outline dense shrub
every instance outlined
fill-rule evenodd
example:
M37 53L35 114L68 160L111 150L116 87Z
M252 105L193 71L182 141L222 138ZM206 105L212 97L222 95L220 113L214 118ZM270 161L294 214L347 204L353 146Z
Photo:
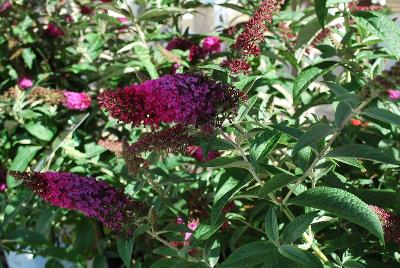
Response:
M7 0L0 3L0 177L1 230L0 243L3 252L30 253L48 258L47 267L58 267L66 260L80 267L92 261L94 267L301 267L397 267L400 262L400 195L398 190L400 109L397 102L400 98L400 30L386 8L368 1L315 1L311 4L277 0L225 2L218 5L241 14L241 20L223 21L212 33L195 34L182 27L181 17L214 6L196 1L177 0L117 1L49 1Z

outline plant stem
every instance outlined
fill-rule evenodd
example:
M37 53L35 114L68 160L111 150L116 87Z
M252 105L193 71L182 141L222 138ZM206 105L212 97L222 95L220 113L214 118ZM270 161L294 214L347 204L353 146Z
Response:
M296 188L313 172L316 166L319 162L325 156L327 152L336 140L345 126L346 126L349 120L358 114L361 110L367 106L370 101L376 97L374 96L362 102L353 112L352 112L342 121L340 125L336 130L324 148L319 152L314 160L307 170L304 173L295 184L289 191L283 200L282 204L286 204Z
M256 172L254 167L248 159L245 153L241 147L241 146L237 144L229 138L226 134L222 132L223 137L229 141L235 148L237 148L243 159L251 165L251 167L249 170L255 180L262 186L264 183L259 177ZM306 233L305 232L302 236L305 241L310 245L314 252L317 257L319 258L325 263L329 261L328 259L318 247L318 246L314 244L312 238ZM272 202L278 205L282 208L282 210L289 219L291 221L293 221L295 217L288 207L284 205L281 204L275 196L274 194L270 193L268 195Z

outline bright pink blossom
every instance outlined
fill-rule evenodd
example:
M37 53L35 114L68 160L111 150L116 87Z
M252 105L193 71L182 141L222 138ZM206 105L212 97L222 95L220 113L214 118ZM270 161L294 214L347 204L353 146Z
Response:
M202 47L205 52L210 54L212 53L216 53L221 52L222 48L221 40L217 37L213 36L208 36L210 37L207 37L203 40Z
M209 151L206 157L204 156L202 148L198 146L188 146L187 149L187 154L192 157L201 162L206 162L216 158L220 156L220 153L217 151Z
M128 24L129 22L129 20L125 17L118 17L117 20L122 24Z
M0 13L5 11L12 7L12 2L8 0L7 0L1 4L0 5Z
M21 77L18 81L18 85L20 89L24 90L29 88L33 86L33 81L27 77Z
M400 99L400 90L388 89L390 90L387 90L388 97L392 100L394 100L395 101Z
M54 38L59 37L64 35L64 32L55 24L51 22L50 22L47 27L45 31L45 34L50 37Z
M64 105L64 106L70 110L85 110L90 107L91 103L91 96L84 92L78 93L79 92L64 91L65 100Z
M62 172L47 172L43 173L33 172L20 172L10 171L10 174L23 182L25 186L31 189L43 199L53 205L59 207L81 212L88 217L97 219L106 226L117 231L121 231L130 224L132 223L134 217L138 214L142 215L146 213L146 208L142 203L132 200L121 191L111 186L104 181L99 181L94 178L79 176L75 174Z

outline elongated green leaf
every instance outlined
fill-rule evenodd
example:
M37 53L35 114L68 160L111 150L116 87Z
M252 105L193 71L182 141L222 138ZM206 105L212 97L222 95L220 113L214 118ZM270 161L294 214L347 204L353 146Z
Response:
M346 145L335 148L327 154L327 157L342 158L353 158L369 160L384 163L395 165L399 166L399 162L392 156L386 152L384 152L374 147L368 145L360 144L352 144L350 145Z
M151 61L149 49L139 42L135 42L137 43L133 43L133 47L135 52L142 64L146 69L152 79L155 79L159 77L157 71L156 67L154 65Z
M314 0L315 11L317 15L318 20L322 28L323 27L324 27L327 14L328 14L327 4L327 0Z
M268 212L265 219L265 229L268 239L272 241L275 244L277 244L279 239L279 229L276 215L274 207L271 207Z
M36 137L41 140L45 141L49 141L53 138L55 133L50 129L49 128L44 126L41 122L35 122L31 121L26 124L25 125L26 130L32 135Z
M17 171L24 171L35 156L36 154L41 148L40 146L20 146L18 148L16 157L13 160L10 167L10 170ZM17 186L22 183L20 182L15 180L12 176L8 176L7 179L7 187L12 188Z
M298 180L299 178L295 176L285 173L279 173L274 176L265 183L260 191L260 195L261 197L265 197L269 194L274 192L275 191L284 187L285 186Z
M258 242L253 242L245 245L234 251L226 260L220 267L223 268L231 268L233 267L238 268L242 268L252 267L269 261L269 259L273 259L275 255L279 255L275 246L271 243L264 241L256 241Z
M293 151L292 155L296 155L299 150L308 146L313 145L317 143L326 137L332 134L334 130L328 125L324 123L316 123L306 132L301 136L294 148Z
M278 248L279 253L280 253L284 256L300 264L305 267L310 268L323 268L323 266L320 260L314 255L306 251L304 251L292 245L283 245Z
M357 24L368 30L371 33L383 40L389 48L392 54L399 60L400 58L400 30L393 20L386 15L378 12L366 12L358 12L354 14Z
M301 215L297 217L284 228L282 235L282 242L285 243L289 243L296 240L297 239L306 231L308 227L313 221L317 214L316 212L312 212L314 213L309 213Z
M153 19L159 17L170 16L178 14L183 14L187 12L187 10L185 9L173 7L166 7L162 8L155 8L148 10L144 12L139 16L139 20L146 20Z
M245 161L241 160L239 160L240 158L220 157L218 158L217 158L207 162L201 164L202 166L218 168L240 168L249 169L251 168L251 164Z
M301 206L317 208L328 212L357 224L366 229L383 241L383 230L379 219L375 213L369 208L367 204L354 195L346 191L340 189L327 187L317 187L306 191L290 200L290 203Z
M133 239L128 238L128 239L123 238L119 238L118 240L117 238L117 244L118 252L126 267L129 268L130 268L132 263L131 261L131 257L133 250L134 243Z
M393 124L399 126L400 126L400 116L391 112L390 111L378 108L368 108L364 110L363 109L363 114L364 114L369 117L376 119L389 124Z
M259 135L255 138L251 145L250 152L250 159L255 162L266 157L274 148L278 143L282 135L282 134L276 131L272 132L273 131L266 131Z
M335 114L335 122L337 127L342 126L340 125L344 123L343 121L351 114L352 110L351 106L350 106L343 101L338 104Z
M338 62L332 61L325 61L308 67L303 70L297 77L294 83L293 90L293 99L295 103L297 103L300 97L300 96L310 85L313 82L319 77L329 72L337 63Z

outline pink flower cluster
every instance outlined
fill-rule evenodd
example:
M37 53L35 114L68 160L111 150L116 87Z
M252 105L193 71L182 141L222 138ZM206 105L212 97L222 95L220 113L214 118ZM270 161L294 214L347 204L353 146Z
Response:
M377 11L382 9L382 7L381 5L377 5L371 4L370 1L368 1L369 3L364 4L363 2L367 2L366 1L359 0L361 1L355 0L355 2L352 2L348 3L348 7L351 12L364 11Z
M1 5L0 3L0 13L1 13L7 10L12 7L12 2L8 0L4 1Z
M390 89L388 90L387 91L388 96L391 100L396 101L400 99L400 90Z
M208 156L204 156L202 148L198 146L188 146L187 149L187 155L192 157L199 161L200 162L206 162L214 159L218 157L220 157L220 153L217 151L209 151L207 155Z
M22 90L28 89L29 88L33 86L33 81L27 77L21 77L18 81L18 87Z
M192 232L184 232L186 233L182 233L182 234L184 241L182 242L174 241L170 243L173 246L178 248L191 245L190 244L190 241L189 241L193 234ZM200 223L199 219L192 219L190 220L189 220L187 224L186 224L188 228L194 232L196 230ZM179 224L185 225L185 224L184 220L180 217L178 217L176 223Z
M143 123L147 125L158 126L159 123L179 123L185 125L200 125L213 124L219 115L227 112L236 106L239 98L237 92L226 85L213 81L202 75L198 74L176 74L172 75L166 75L158 79L147 81L139 85L133 85L114 91L108 90L100 94L98 98L99 104L107 110L111 116L124 122L139 126Z
M87 217L94 218L98 220L111 229L118 231L122 231L130 225L135 216L139 215L145 215L147 209L142 203L132 200L121 191L111 186L105 182L97 180L93 178L80 176L71 173L57 172L47 172L43 173L31 172L20 172L10 171L10 174L20 180L43 199L53 205L63 208L81 212Z
M381 208L374 206L370 205L369 207L373 210L380 220L382 224L385 236L385 240L388 242L393 242L400 246L400 217L397 216L392 214L393 213L388 212Z
M91 96L84 92L77 93L79 92L64 91L64 95L65 99L63 104L67 109L72 110L81 110L79 111L85 110L90 107L91 103Z

